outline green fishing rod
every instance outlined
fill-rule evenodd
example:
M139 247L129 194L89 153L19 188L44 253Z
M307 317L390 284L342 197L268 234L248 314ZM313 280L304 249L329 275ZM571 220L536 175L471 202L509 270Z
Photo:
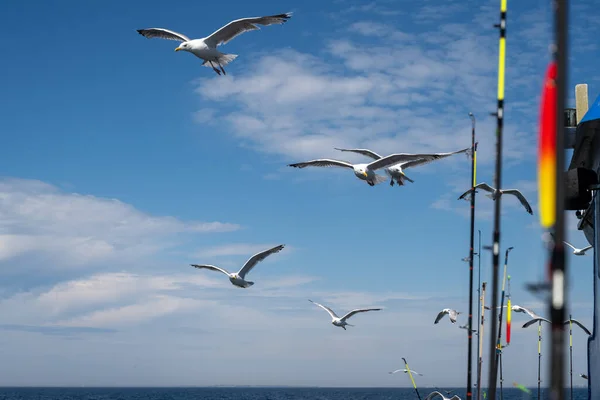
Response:
M403 356L402 358L405 364L405 367L410 378L416 393L419 400L421 400L420 394L419 393L415 382L410 369L405 358Z

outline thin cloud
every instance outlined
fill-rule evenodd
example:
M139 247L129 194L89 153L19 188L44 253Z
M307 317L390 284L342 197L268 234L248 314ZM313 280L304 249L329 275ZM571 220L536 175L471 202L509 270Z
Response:
M1 179L0 187L0 262L23 256L35 254L51 257L55 268L67 267L80 268L85 265L94 262L152 254L175 245L174 240L175 235L181 233L207 233L228 232L240 229L240 225L229 223L184 221L168 216L155 217L142 212L130 205L117 200L64 192L53 186L40 181L20 179Z

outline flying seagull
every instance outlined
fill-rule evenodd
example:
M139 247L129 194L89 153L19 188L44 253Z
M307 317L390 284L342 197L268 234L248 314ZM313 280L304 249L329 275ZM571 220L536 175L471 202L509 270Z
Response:
M267 250L258 253L249 258L243 266L238 272L231 273L219 267L211 265L206 265L190 264L194 267L200 269L208 269L221 272L228 276L230 281L234 286L242 288L247 288L253 285L255 282L247 281L245 279L246 275L260 262L272 254L277 253L283 249L285 245L282 244Z
M336 315L335 312L328 307L313 301L309 299L310 302L322 308L329 313L332 318L332 324L336 326L341 327L346 331L346 326L355 326L350 324L345 321L352 316L358 313L372 311L378 311L382 308L376 308L356 309L349 312L341 318Z
M507 189L501 190L493 188L486 183L484 182L476 185L475 189L479 188L491 193L486 196L494 200L498 199L501 195L506 194L511 194L517 197L525 209L529 214L533 214L531 207L526 199L519 190L515 189ZM473 189L469 189L458 198L467 200L470 199L467 195L470 195Z
M444 317L447 313L452 324L456 323L457 317L458 315L462 313L463 312L458 312L455 310L447 308L445 308L438 314L434 322L434 324L438 324L438 322Z
M182 42L174 51L184 50L191 53L203 60L202 66L210 67L219 75L226 73L223 67L235 59L239 55L222 53L217 50L217 46L227 43L244 32L261 29L256 24L266 26L276 24L283 24L291 17L292 13L289 13L259 17L254 17L238 19L230 22L208 36L200 39L191 39L184 35L164 28L157 28L139 29L137 32L147 38L160 38L170 40L174 40ZM216 68L219 65L220 71Z
M401 372L408 373L408 370L406 369L398 369L396 370L388 373L390 374L394 374L398 372ZM417 375L423 376L423 374L419 373L414 370L411 369L410 372Z
M471 148L466 148L455 152L443 153L421 154L421 158L416 160L402 162L385 168L385 171L390 178L390 185L393 186L395 181L400 186L404 185L406 180L412 183L415 182L405 174L402 170L413 167L427 164L434 161L460 153L465 153ZM343 152L351 152L364 155L377 160L382 158L379 154L367 149L353 149L333 148Z
M588 376L584 374L580 374L578 375L584 379L588 380Z
M573 254L578 256L582 256L586 254L586 250L587 251L593 247L594 246L590 245L586 247L580 249L575 247L566 241L563 241L564 243L573 249Z
M375 173L376 170L387 167L394 164L421 159L422 158L428 156L427 154L417 154L397 153L381 158L370 163L352 164L348 162L330 159L319 159L287 165L291 167L304 168L309 166L326 167L335 166L353 169L354 173L359 179L364 180L371 186L381 183L388 179L383 176Z

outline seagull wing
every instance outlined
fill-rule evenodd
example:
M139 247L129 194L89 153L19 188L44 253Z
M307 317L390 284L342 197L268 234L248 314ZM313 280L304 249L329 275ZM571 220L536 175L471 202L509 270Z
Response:
M239 270L238 275L243 279L245 279L246 274L250 272L254 267L258 263L263 260L270 255L279 252L286 246L282 244L274 247L270 249L257 253L247 260L243 267Z
M433 391L427 397L426 396L424 400L431 400L435 398L437 396L441 397L444 400L448 399L447 398L441 394L441 393L437 391Z
M384 168L395 164L431 157L431 154L416 154L398 153L396 154L392 154L374 161L367 165L367 169L368 168L374 171L378 169Z
M370 150L366 149L351 149L333 148L335 149L344 152L351 152L360 154L374 159L375 160L381 159L382 157L376 153Z
M517 197L526 210L529 214L533 214L532 208L531 207L527 200L524 196L519 190L515 189L508 189L501 191L505 194L511 194Z
M448 157L452 155L467 152L471 148L466 148L453 152L442 153L422 154L423 157L417 160L409 161L403 164L402 165L402 169L405 169L417 166L424 165L437 160Z
M463 199L474 190L472 188L470 189L465 192L460 196L459 196L458 200Z
M146 29L141 29L137 30L138 33L147 38L160 38L170 40L174 40L182 42L186 42L190 40L187 36L167 29L161 28L150 28Z
M483 182L478 184L475 187L476 189L479 188L485 191L492 193L496 190L487 184L488 183Z
M353 169L353 165L348 162L330 159L317 159L310 161L292 164L290 164L287 166L298 168L304 168L309 166L326 167L336 166L340 167L344 167Z
M524 307L516 305L515 305L511 307L513 311L518 312L527 313L530 317L535 318L540 318L536 313Z
M571 321L568 320L564 322L564 324L568 324L570 321L573 323L577 324L580 328L586 332L586 334L591 335L591 332L581 323L577 320L573 319L569 320Z
M309 299L310 302L322 308L329 313L329 315L333 318L339 318L333 310L328 307L321 304L313 301Z
M437 316L434 322L434 324L437 324L443 317L443 316L447 314L449 312L446 310L442 310Z
M548 319L541 317L537 317L539 318L535 318L525 323L522 327L522 328L526 328L531 325L538 322L543 321L550 323L551 323Z
M291 17L292 13L281 14L259 17L253 17L238 19L230 22L213 33L204 39L204 42L211 47L215 47L221 44L226 44L234 38L243 33L254 30L259 30L260 28L255 24L266 26L276 24L283 24Z
M349 312L341 318L341 321L344 321L348 319L352 316L358 313L372 311L378 311L382 309L380 308L368 308L366 309L356 309Z
M398 369L396 370L388 373L390 374L394 374L398 372L404 372L407 370L403 369Z
M207 265L189 264L192 266L199 269L208 269L210 270L222 272L224 274L229 276L229 272L228 272L224 269L211 265Z
M581 252L584 253L592 248L593 246L590 245L581 249Z
M567 245L573 249L573 250L577 250L573 245L566 241L563 241L563 243Z

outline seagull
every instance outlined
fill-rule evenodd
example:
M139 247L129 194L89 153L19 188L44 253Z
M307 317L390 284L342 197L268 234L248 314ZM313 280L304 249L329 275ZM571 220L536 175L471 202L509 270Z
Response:
M444 315L448 314L450 320L452 324L456 323L457 316L463 312L458 312L455 310L447 308L445 308L438 314L435 320L434 324L438 324L438 322L442 319Z
M408 373L408 370L406 369L399 369L388 373L390 374L394 374L398 372L401 372ZM419 373L414 370L411 369L410 372L417 375L423 376L423 374Z
M203 60L202 66L211 67L219 75L226 73L223 67L239 56L235 54L225 54L217 50L217 46L227 43L244 32L261 29L256 24L266 26L276 24L283 24L291 17L292 13L288 13L268 16L244 18L231 21L226 25L206 37L198 39L191 39L184 35L164 28L158 28L138 29L137 32L141 35L149 39L155 37L170 40L174 40L182 42L174 51L184 50L191 53ZM216 68L219 65L220 71Z
M452 155L460 153L465 153L471 148L466 148L455 152L443 153L421 154L419 159L399 163L386 168L385 171L390 178L390 186L393 186L395 181L400 186L404 185L406 180L414 184L414 181L407 176L403 171L403 170L408 168L426 164L436 160L451 156ZM383 158L379 154L367 149L353 149L333 148L343 152L351 152L361 154L376 160Z
M349 324L345 321L355 314L362 312L377 311L381 310L381 308L356 309L349 312L341 318L336 315L335 312L328 307L313 301L309 299L310 302L322 308L329 313L332 318L332 324L336 326L341 327L346 331L346 326L355 326L353 325Z
M588 246L580 249L575 247L566 241L563 241L563 243L564 243L573 249L573 254L578 256L582 256L586 254L586 251L592 248L594 246L590 245Z
M429 156L426 154L417 154L397 153L381 158L370 163L352 164L348 162L344 161L329 159L318 159L300 163L290 164L287 166L298 168L304 168L309 166L328 167L332 166L343 167L353 169L354 173L359 179L364 180L371 186L381 183L387 180L384 176L376 174L375 171L382 168L385 168L391 165L409 161L417 160Z
M529 214L533 214L532 209L528 202L519 190L515 189L507 189L501 190L493 188L486 183L485 182L475 185L475 189L479 188L491 193L486 196L494 200L498 199L501 195L506 194L511 194L517 197L525 209ZM473 188L467 191L461 195L458 199L470 200L470 198L466 195L470 195L473 190Z
M584 379L588 380L588 376L584 374L580 374L578 375Z
M455 395L450 398L445 397L445 396L438 391L433 391L435 392L431 392L424 400L431 400L435 398L437 396L441 397L444 400L461 400L461 398L457 395Z
M194 267L200 269L208 269L221 272L227 275L231 283L235 286L241 288L247 288L253 285L255 282L247 281L245 280L245 276L261 261L262 261L270 255L280 251L286 246L282 244L256 254L249 258L240 270L235 273L231 273L219 267L211 265L206 265L190 264Z

